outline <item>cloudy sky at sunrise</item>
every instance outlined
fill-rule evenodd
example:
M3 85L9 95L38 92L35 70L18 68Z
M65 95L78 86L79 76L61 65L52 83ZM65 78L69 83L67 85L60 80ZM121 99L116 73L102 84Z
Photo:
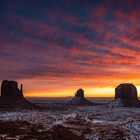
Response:
M110 96L114 96L114 87L123 82L130 83L134 83L140 90L140 0L0 0L0 81L5 79L10 80L16 80L24 85L24 92L26 96L41 96L52 97L73 96L75 91L79 88L84 88L86 96L101 97Z

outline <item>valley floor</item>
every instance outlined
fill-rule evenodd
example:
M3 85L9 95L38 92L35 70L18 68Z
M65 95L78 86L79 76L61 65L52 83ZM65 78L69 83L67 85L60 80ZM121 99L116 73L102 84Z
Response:
M52 140L86 140L84 139L91 140L140 140L140 108L126 108L122 107L116 108L107 108L103 106L85 106L81 107L77 106L74 106L63 110L52 110L50 109L41 111L27 111L27 110L15 112L1 112L0 119L0 139L25 139Z

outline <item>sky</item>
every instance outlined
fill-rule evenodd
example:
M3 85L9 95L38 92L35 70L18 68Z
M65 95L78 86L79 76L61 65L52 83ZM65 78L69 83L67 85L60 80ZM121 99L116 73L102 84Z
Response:
M83 88L87 97L114 97L114 88L121 83L134 83L140 92L140 0L61 0L0 0L0 81L7 79L8 80L14 80L23 83L25 96L44 97L60 97L73 96L78 88Z

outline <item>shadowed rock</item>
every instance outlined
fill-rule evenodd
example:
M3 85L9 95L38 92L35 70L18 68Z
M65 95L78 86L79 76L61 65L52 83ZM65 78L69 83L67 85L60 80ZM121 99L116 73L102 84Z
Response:
M113 106L119 107L119 106L123 107L121 106L128 107L140 107L140 101L138 100L138 96L136 87L132 84L124 83L125 84L121 84L115 88L115 98L112 102L107 105L107 106L111 106L113 103Z
M83 89L79 89L79 91L78 89L75 95L75 97L79 97L84 98L84 90Z
M17 82L13 81L9 81L5 80L2 82L1 89L1 95L2 97L9 96L19 96L23 97L22 84L21 85L21 89L18 88L18 86Z
M23 97L23 93L22 86L22 83L21 86L20 90L18 87L18 83L14 81L10 81L4 80L3 82L2 80L1 89L0 105L0 109L5 109L9 110L16 109L37 109L37 106L31 103Z
M91 102L84 97L84 90L82 89L78 89L76 93L75 92L75 96L70 102L70 104L75 105L93 105L95 104Z
M138 99L137 95L137 91L136 87L132 84L121 84L115 88L115 99L118 98L122 99L123 100L137 100Z

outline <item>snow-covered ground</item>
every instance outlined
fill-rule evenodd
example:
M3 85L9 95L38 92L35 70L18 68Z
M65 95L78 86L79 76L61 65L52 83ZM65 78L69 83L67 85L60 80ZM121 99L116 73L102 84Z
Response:
M29 111L25 110L20 112L1 112L0 119L1 120L13 121L16 120L21 120L29 122L33 124L40 124L44 126L44 129L49 129L57 125L61 125L68 128L76 134L79 135L85 135L83 136L87 139L91 139L92 140L101 138L101 134L102 135L106 138L113 138L113 136L115 140L117 134L119 133L123 133L119 136L120 138L122 134L122 138L127 139L136 140L140 140L140 109L138 108L126 108L122 107L114 108L108 108L101 106L91 107L93 106L88 106L84 107L74 107L74 109L70 109L65 111L54 111L56 112L48 111Z

